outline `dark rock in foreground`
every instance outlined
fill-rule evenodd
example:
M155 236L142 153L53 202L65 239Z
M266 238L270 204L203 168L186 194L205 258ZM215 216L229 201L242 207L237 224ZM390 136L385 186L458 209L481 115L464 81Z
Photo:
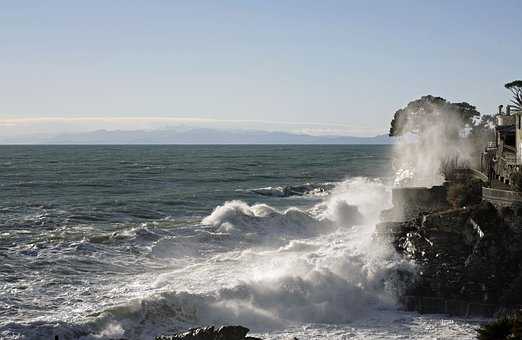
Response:
M194 328L187 331L170 336L162 336L156 337L156 340L262 340L254 337L248 337L246 336L250 329L240 326L222 326L216 329L213 325L209 327Z

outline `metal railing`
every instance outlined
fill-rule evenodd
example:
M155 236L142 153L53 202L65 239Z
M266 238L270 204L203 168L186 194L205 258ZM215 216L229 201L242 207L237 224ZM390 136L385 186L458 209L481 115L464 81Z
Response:
M516 148L512 146L504 144L504 149L508 150L514 153L516 153Z
M483 199L489 201L493 203L500 203L512 205L511 204L517 202L522 202L522 193L514 191L508 190L495 189L491 188L483 187L482 192Z

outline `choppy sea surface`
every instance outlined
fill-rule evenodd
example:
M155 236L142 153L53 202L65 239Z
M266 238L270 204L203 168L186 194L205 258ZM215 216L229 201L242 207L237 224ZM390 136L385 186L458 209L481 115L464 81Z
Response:
M371 238L381 210L391 206L390 187L391 148L384 146L172 146L0 146L0 339L48 339L58 335L60 339L104 339L113 338L146 339L200 325L219 324L241 324L251 329L253 334L268 339L458 339L472 339L479 321L397 311L395 296L402 286L396 275L397 270L415 272L415 265L402 260L386 243Z

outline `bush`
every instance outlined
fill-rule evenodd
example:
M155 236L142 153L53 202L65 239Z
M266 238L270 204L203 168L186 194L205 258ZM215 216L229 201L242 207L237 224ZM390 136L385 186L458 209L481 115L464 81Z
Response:
M464 184L460 183L455 183L457 184L451 184L448 189L447 198L447 199L451 206L455 208L460 207L462 204L463 199L465 190L465 188Z
M510 339L512 334L513 324L513 319L506 318L502 318L487 324L483 325L480 329L477 330L478 334L477 339L482 340L499 340Z
M512 317L502 317L488 324L483 325L478 331L477 339L482 340L502 340L506 339L517 340L522 340L522 322L520 318L516 316Z
M469 179L463 182L459 182L450 184L448 188L447 199L451 206L457 208L470 205L479 204L482 198L482 181L473 179Z
M522 191L522 171L519 170L512 175L510 179L510 182L513 188L517 191Z

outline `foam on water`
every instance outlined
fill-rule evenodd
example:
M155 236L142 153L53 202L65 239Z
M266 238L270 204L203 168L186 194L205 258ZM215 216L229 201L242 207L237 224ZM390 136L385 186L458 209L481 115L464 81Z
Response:
M240 201L228 201L219 206L188 234L180 230L179 234L164 237L143 228L133 232L156 236L150 255L169 264L156 272L135 276L133 280L114 285L114 290L124 290L114 294L114 303L72 322L63 314L61 320L14 324L0 329L2 337L46 337L59 334L64 338L98 339L120 337L144 339L198 325L219 324L241 324L266 337L283 338L291 335L306 338L406 338L413 332L420 338L433 338L433 334L465 337L471 334L469 323L456 321L449 326L442 321L430 322L429 318L396 311L396 297L401 291L403 282L398 279L398 273L415 273L415 265L402 259L387 245L376 241L372 237L381 210L391 207L390 189L381 181L362 178L353 178L337 185L323 201L307 209L294 208L279 210L266 204L250 204ZM419 322L434 327L429 335ZM389 332L399 332L398 337Z

